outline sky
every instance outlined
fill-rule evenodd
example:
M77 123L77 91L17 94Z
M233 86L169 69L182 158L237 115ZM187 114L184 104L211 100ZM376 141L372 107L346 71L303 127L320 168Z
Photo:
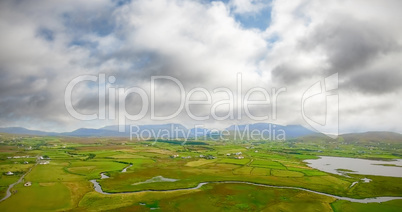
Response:
M245 0L92 0L36 0L1 0L0 8L0 127L15 126L38 130L62 132L83 128L98 128L119 123L132 124L146 124L179 123L189 127L199 123L206 127L222 129L231 125L263 122L287 125L298 124L316 129L318 123L323 123L326 133L340 133L374 131L392 131L402 133L402 21L402 0L327 0L283 0L279 1ZM73 80L81 76L93 76L95 80L80 81L71 90L71 94L68 98L75 112L86 115L96 115L92 120L83 120L74 116L66 105L66 90ZM203 101L203 104L180 107L182 102ZM172 117L162 120L154 117L167 117L174 113ZM252 101L261 103L244 106ZM99 94L101 88L107 92ZM150 95L153 87L155 96ZM105 83L100 79L105 75Z

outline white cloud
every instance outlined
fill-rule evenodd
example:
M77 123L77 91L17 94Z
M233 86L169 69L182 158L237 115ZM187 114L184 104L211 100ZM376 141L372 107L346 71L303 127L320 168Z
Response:
M237 72L242 72L244 92L253 87L268 88L286 86L288 91L282 94L278 107L278 119L272 121L284 124L303 124L300 114L300 97L310 85L334 72L340 72L341 130L345 132L358 129L397 130L402 121L391 117L399 113L401 88L396 82L400 80L402 29L398 21L401 17L399 10L401 1L320 1L316 0L274 1L231 0L226 4L219 1L214 2L173 0L135 0L118 8L112 1L23 1L18 4L12 1L1 1L0 6L0 48L1 94L0 124L4 126L19 125L32 128L55 130L70 130L80 127L101 127L114 121L81 122L72 118L64 108L64 89L69 81L78 75L104 73L117 76L116 86L124 87L141 86L147 91L151 75L168 75L180 79L187 90L199 86L211 91L215 88L224 86L236 91ZM271 24L264 32L246 29L234 19L234 15L253 15L268 7L272 8ZM78 108L88 113L96 111L97 99L90 95L97 91L93 87L76 94ZM168 111L170 105L176 102L175 95L165 91L160 108ZM249 122L249 119L221 121L206 120L212 126L225 126L237 122ZM181 114L178 118L169 122L191 123L191 119L185 114ZM53 40L48 40L39 33L42 28L52 33ZM371 108L366 106L373 98L378 102ZM210 109L201 107L198 112L205 114ZM262 113L264 109L256 108L254 113ZM355 99L361 100L365 104L356 104ZM148 119L144 119L143 123L153 123Z

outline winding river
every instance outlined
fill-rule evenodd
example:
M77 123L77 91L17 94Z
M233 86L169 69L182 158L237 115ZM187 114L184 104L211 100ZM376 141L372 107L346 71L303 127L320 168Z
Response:
M90 180L91 183L93 183L95 191L99 193L107 195L122 194L134 193L149 192L163 192L174 191L193 190L198 189L207 184L227 183L234 184L245 184L263 187L275 188L284 189L289 189L300 190L309 192L326 196L335 198L340 200L344 200L352 202L363 203L377 203L389 201L391 200L402 199L402 197L380 197L361 199L357 199L345 197L338 196L320 192L315 191L303 188L296 187L282 186L278 186L262 184L242 181L222 181L202 182L200 183L196 186L197 187L166 190L147 190L127 192L112 193L104 192L100 184L95 180Z
M123 173L127 171L127 169L133 166L133 164L130 164L130 165L124 168L121 172Z
M299 190L308 192L322 195L335 198L335 199L344 200L352 202L363 203L379 203L388 201L393 200L402 199L402 197L379 197L360 199L356 199L347 197L343 197L329 194L298 187L282 186L278 186L256 183L249 182L243 181L222 181L200 182L197 186L189 188L184 188L165 190L147 190L127 192L120 192L112 193L104 192L101 186L95 179L89 181L94 184L94 190L99 193L107 195L124 194L134 193L149 192L168 192L177 191L190 190L194 190L198 189L207 184L216 184L220 183L237 184L245 184L263 187L274 188ZM132 165L131 163L128 167L124 168L121 172L126 172L127 168L131 167ZM350 187L354 186L358 182L354 182ZM102 172L100 177L104 177Z

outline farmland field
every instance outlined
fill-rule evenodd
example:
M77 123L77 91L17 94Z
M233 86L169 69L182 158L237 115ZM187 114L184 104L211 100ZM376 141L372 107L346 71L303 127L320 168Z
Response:
M280 142L263 141L235 142L203 141L203 145L179 145L165 142L133 141L118 142L114 139L89 138L77 140L70 138L32 137L26 136L16 140L2 142L0 146L0 195L5 196L8 186L25 174L21 183L16 184L11 190L11 196L0 203L0 211L144 211L148 210L173 211L295 211L307 211L399 211L402 206L402 199L378 203L364 203L352 202L334 197L311 192L312 191L343 197L358 199L387 196L402 197L402 182L398 177L366 176L352 173L348 176L327 173L310 167L302 160L316 158L321 155L344 156L362 158L367 158L365 154L355 154L348 149L344 151L327 148L323 151L310 151L318 145L313 142L296 142L292 141ZM399 159L399 144L391 144L388 149L382 149L370 156L375 158ZM89 180L96 180L107 194L97 193ZM18 146L31 146L41 141L41 145L34 149L27 150ZM372 182L352 184L365 177L370 178ZM363 145L353 144L357 150L368 148ZM235 158L236 152L242 152L243 159ZM280 186L278 187L265 187L257 185ZM24 156L24 158L13 158L16 156ZM201 183L210 183L197 187Z

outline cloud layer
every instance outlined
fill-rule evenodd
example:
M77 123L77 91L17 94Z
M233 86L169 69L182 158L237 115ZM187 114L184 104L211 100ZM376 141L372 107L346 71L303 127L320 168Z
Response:
M214 92L215 88L224 87L230 89L235 96L239 95L237 81L240 72L242 79L242 97L251 88L261 87L272 93L272 88L287 88L277 99L276 120L272 116L272 104L249 107L251 114L270 117L263 121L284 124L306 124L301 115L301 100L304 92L318 81L335 73L339 75L339 122L340 132L383 130L402 132L401 110L402 78L402 32L400 8L402 4L399 0L371 1L321 1L317 0L275 1L271 2L252 0L208 1L173 0L91 1L18 1L4 0L0 5L0 126L21 126L34 129L58 131L73 130L80 127L99 127L116 124L116 120L81 121L72 117L65 108L64 99L65 88L71 80L78 76L103 74L115 77L115 82L106 84L107 88L122 88L139 87L150 94L151 76L170 76L180 80L186 92L197 87L204 89L212 94L211 106L192 106L192 112L200 116L211 115L212 105L229 97L223 92ZM99 103L97 82L86 82L75 87L72 97L75 109L81 113L90 114L98 112ZM179 107L180 97L178 87L169 80L157 83L156 114L161 115L171 114ZM196 122L184 110L178 116L165 122L189 125L196 123L212 127L221 127L233 124L257 122L244 116L240 120L236 111L231 119L219 120L211 118ZM142 102L138 95L129 95L126 102L127 111L134 114L141 110ZM310 102L309 117L322 118L324 99ZM216 107L218 115L226 116L230 108L227 104ZM149 112L144 118L133 123L147 124L160 123L150 120ZM250 99L264 100L264 95L256 93ZM200 94L193 97L202 100L206 97ZM106 103L110 102L107 92ZM241 108L235 105L235 111Z

